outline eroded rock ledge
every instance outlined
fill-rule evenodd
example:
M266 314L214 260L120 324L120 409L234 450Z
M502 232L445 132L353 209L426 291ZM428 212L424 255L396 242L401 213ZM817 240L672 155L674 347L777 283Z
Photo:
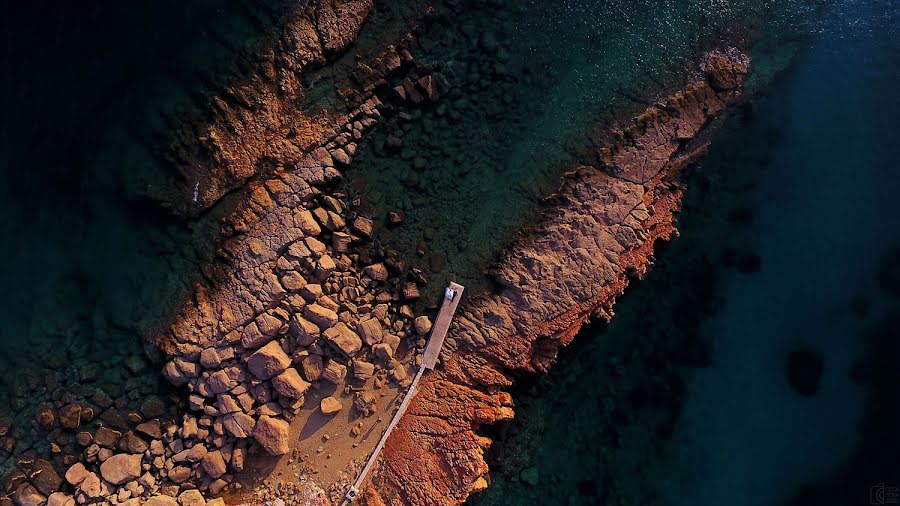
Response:
M503 287L498 293L481 295L467 301L449 331L461 347L446 359L444 367L428 376L384 448L379 469L364 492L367 504L449 505L462 503L471 494L488 486L484 451L491 441L477 433L480 426L513 418L512 399L504 389L512 384L504 370L542 371L553 365L559 347L569 344L588 317L612 318L615 299L623 293L630 277L643 277L652 261L654 242L675 236L674 213L678 210L683 188L676 177L680 170L706 151L705 130L736 96L749 67L749 59L737 50L710 52L703 58L700 77L669 98L636 117L629 126L600 144L597 165L577 167L559 191L560 204L547 213L541 224L523 234L503 258L496 278Z

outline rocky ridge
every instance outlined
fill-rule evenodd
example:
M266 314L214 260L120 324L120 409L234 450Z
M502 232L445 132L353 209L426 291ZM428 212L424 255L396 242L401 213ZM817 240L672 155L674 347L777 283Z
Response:
M641 277L651 265L654 242L675 236L674 213L678 210L682 190L676 174L706 151L708 127L736 96L749 68L749 59L736 49L706 53L701 64L701 76L680 91L636 117L630 125L600 144L596 165L577 167L555 197L558 202L537 227L524 233L505 256L497 272L498 293L479 295L465 302L448 333L460 345L458 351L445 357L445 367L424 378L419 391L385 446L378 469L364 493L366 504L462 504L470 494L489 486L484 451L491 441L477 433L479 426L513 418L512 398L503 390L511 385L507 370L542 371L553 365L559 347L569 344L588 317L612 318L614 299L623 293L630 277Z

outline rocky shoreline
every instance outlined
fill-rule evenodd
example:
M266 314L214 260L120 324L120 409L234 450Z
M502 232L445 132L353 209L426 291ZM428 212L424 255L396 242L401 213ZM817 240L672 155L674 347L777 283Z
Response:
M9 499L20 505L108 503L115 504L200 504L226 491L253 451L282 455L292 451L290 422L303 410L336 419L341 412L357 425L349 431L358 435L363 424L355 421L385 407L381 390L404 388L415 354L431 324L426 316L416 318L409 306L418 298L418 288L425 280L421 273L405 273L403 261L373 242L373 221L355 212L355 205L333 189L363 136L393 105L436 100L437 84L427 69L416 64L409 53L412 37L381 46L352 67L340 92L342 108L308 115L298 108L304 91L298 79L304 71L335 57L351 44L372 8L372 1L309 2L286 15L281 35L261 55L260 71L244 82L225 89L212 103L212 117L171 148L179 167L191 167L191 213L208 209L238 187L246 197L236 204L222 226L223 241L215 264L204 267L204 278L168 330L154 342L169 359L162 372L171 383L188 391L187 414L177 421L166 418L159 398L141 412L124 414L114 409L95 417L94 407L76 399L59 401L36 414L37 423L49 429L66 453L62 469L45 460L23 457L3 481ZM326 502L323 490L313 487L310 494ZM72 438L83 451L67 446Z
M590 316L611 319L613 302L624 290L630 277L641 277L651 264L654 242L675 236L674 213L678 210L681 193L677 173L704 153L707 144L706 129L736 96L750 65L748 57L735 49L707 53L701 66L702 78L635 118L632 124L600 146L597 165L578 168L557 195L561 203L548 213L543 223L524 234L505 256L496 276L503 288L496 294L484 294L467 301L449 332L461 346L441 370L428 377L384 449L380 471L365 491L367 504L461 504L470 494L488 487L484 450L491 442L477 433L478 427L512 418L512 398L503 390L512 384L504 370L541 371L553 365L558 347L568 344Z
M406 36L356 59L338 84L338 106L312 111L302 108L306 90L300 78L338 56L352 44L373 7L371 0L311 1L286 15L281 34L262 47L259 66L246 81L226 88L211 102L211 116L182 135L169 154L187 180L180 210L188 214L203 213L236 195L222 227L222 243L216 262L203 268L203 278L170 327L155 343L168 358L162 373L186 394L188 413L171 421L160 399L148 399L139 412L122 413L112 408L96 417L93 407L74 399L62 399L38 413L37 420L61 444L65 469L27 455L4 480L7 499L22 505L92 503L174 505L217 504L229 493L235 502L327 503L339 499L374 439L361 434L365 418L392 412L392 396L406 388L431 322L412 310L428 277L381 244L371 216L360 214L358 201L334 190L343 170L349 167L365 135L388 114L437 101L446 88L441 75L413 60L417 20L410 23ZM607 319L629 276L642 275L651 261L654 240L671 238L681 190L674 175L704 151L703 129L729 103L747 70L746 56L733 51L708 53L703 64L704 77L636 119L633 125L600 144L596 167L579 167L560 190L554 214L512 246L497 275L503 291L472 298L451 330L450 348L443 353L444 369L430 376L386 447L381 468L366 496L372 503L455 504L487 485L483 448L490 442L476 433L477 426L513 417L505 370L541 371L552 365L557 348L571 341L584 319L595 314ZM277 456L292 480L257 484L242 492L236 475L265 454ZM344 433L333 439L326 433L312 458L295 443L315 417L324 426L337 425ZM325 478L315 478L334 454L333 468Z

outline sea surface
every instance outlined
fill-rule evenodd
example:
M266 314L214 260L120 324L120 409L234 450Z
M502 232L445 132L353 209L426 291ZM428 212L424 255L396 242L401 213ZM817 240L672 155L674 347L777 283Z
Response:
M191 114L199 96L219 80L236 75L239 62L277 20L276 2L259 3L255 11L238 1L199 1L18 3L6 6L0 20L0 112L0 211L0 235L0 425L11 426L0 452L0 472L5 472L19 454L29 450L48 456L49 441L32 429L35 409L41 404L68 397L89 402L111 398L120 409L137 409L148 396L169 394L144 338L158 333L189 289L201 263L209 262L214 227L211 220L188 220L172 213L158 200L178 178L177 172L158 155L165 152L166 128ZM62 453L79 452L77 448L65 447ZM166 403L174 416L176 403Z
M549 376L520 384L519 420L497 431L499 443L491 455L496 471L491 489L470 501L479 505L520 504L763 505L790 504L884 504L899 478L896 438L888 427L896 427L898 413L888 392L896 392L897 368L879 354L895 349L897 300L882 288L886 258L897 248L900 177L897 164L900 153L893 119L900 104L896 91L900 76L897 6L891 2L837 2L825 16L821 30L769 90L737 111L714 143L709 156L686 178L689 186L679 224L683 236L663 248L654 271L625 294L609 327L586 327ZM809 384L794 385L789 378L799 371ZM813 357L792 363L791 356Z

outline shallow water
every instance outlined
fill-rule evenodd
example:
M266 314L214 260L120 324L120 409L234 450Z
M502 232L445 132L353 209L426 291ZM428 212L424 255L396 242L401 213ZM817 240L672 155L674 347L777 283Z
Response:
M362 151L350 174L351 186L363 194L381 225L390 209L404 210L407 222L381 238L409 259L421 258L418 265L432 276L431 290L438 290L452 277L473 289L487 288L483 273L518 230L536 217L541 199L555 191L563 172L593 159L591 137L682 85L696 66L696 58L704 47L737 41L749 33L765 30L781 47L759 47L766 65L777 68L776 52L789 51L808 7L802 2L789 2L775 9L756 2L628 2L602 1L532 2L473 1L438 3L438 11L453 22L428 27L421 37L416 59L433 67L453 88L435 107L393 119L375 133L373 140ZM387 140L392 137L403 144L392 149Z
M851 299L861 296L876 308L889 304L876 288L877 265L888 249L895 246L900 180L896 172L897 147L886 111L897 111L896 7L884 2L849 2L837 5L827 16L824 30L764 99L743 108L718 138L708 158L691 177L680 227L684 235L662 253L660 265L624 297L608 330L585 329L548 378L523 385L521 422L498 433L502 445L494 451L495 484L473 504L717 504L768 505L782 503L809 481L846 479L839 471L857 447L866 389L850 380L851 367L867 352L864 336L873 318L864 321L851 310ZM821 352L825 363L819 391L809 398L790 388L784 369L789 352L803 346ZM814 496L810 503L846 504L847 496L867 505L868 485L844 497Z

